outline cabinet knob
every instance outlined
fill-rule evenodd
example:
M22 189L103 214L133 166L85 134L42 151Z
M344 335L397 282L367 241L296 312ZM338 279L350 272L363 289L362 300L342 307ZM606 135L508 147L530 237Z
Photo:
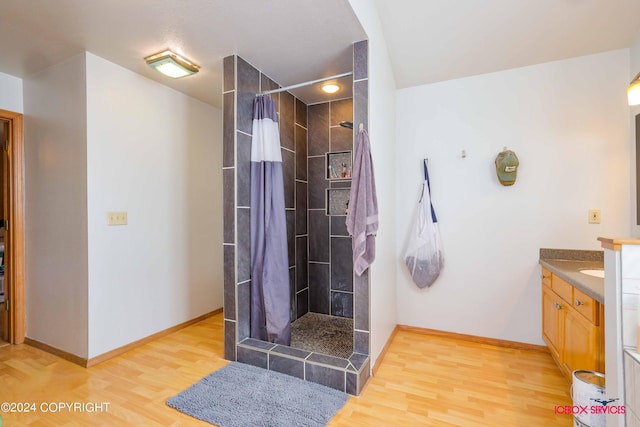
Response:
M562 309L563 308L562 305L558 304L559 303L554 303L554 307L558 310Z
M576 299L574 303L575 303L576 306L580 306L585 304L585 303L577 299Z

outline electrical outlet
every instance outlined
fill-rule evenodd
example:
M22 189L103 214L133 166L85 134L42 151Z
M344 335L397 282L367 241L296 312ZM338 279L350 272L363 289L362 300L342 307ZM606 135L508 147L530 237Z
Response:
M127 225L127 212L125 211L120 211L116 212L107 212L107 225L111 226L114 225Z
M601 216L601 214L600 209L589 209L589 224L600 224Z

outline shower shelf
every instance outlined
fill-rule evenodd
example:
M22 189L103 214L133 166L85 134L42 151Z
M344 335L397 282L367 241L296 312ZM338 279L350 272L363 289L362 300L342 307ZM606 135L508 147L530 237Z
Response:
M327 158L326 160L327 168L326 178L329 180L340 180L351 179L352 169L352 155L351 151L343 151L341 152L330 152L326 154Z
M350 196L350 188L327 188L327 215L332 216L344 216L347 214L347 210Z

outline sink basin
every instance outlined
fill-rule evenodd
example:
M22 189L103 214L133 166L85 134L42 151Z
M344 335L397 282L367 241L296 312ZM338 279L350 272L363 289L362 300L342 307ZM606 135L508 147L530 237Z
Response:
M600 278L604 278L604 270L596 269L586 269L582 270L579 270L580 273L591 276Z

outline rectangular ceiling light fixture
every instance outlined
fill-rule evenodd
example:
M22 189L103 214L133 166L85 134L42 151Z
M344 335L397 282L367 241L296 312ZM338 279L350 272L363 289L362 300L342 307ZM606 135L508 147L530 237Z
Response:
M152 68L165 75L172 78L179 78L195 74L199 71L200 67L188 60L169 50L167 50L162 52L151 55L145 58L146 63Z
M634 78L628 87L627 91L628 97L628 104L631 106L640 105L640 72Z

